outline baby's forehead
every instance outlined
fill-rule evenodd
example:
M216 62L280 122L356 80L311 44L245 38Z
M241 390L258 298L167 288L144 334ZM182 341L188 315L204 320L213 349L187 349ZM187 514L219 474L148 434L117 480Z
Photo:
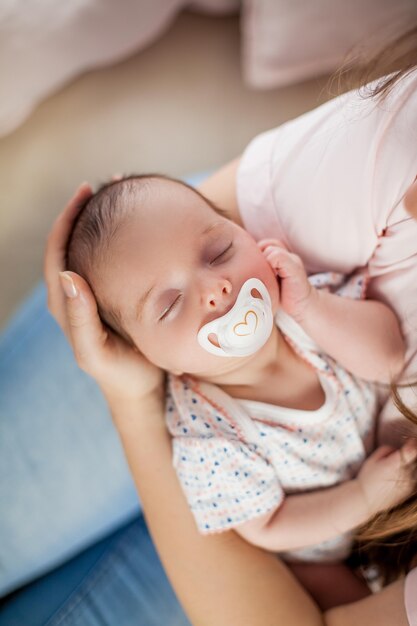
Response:
M138 182L130 188L128 203L133 210L133 214L144 219L149 218L159 219L159 227L170 227L170 223L177 220L188 219L199 223L213 215L214 211L208 202L196 191L178 181L154 178L145 186Z
M163 243L170 248L183 244L189 243L191 235L201 232L219 217L207 201L192 189L174 181L156 180L146 187L142 185L132 185L127 189L127 193L122 200L122 204L116 229L110 243L113 252L121 253L126 251L126 246L133 247L139 246L144 250L148 249L149 244L157 242Z

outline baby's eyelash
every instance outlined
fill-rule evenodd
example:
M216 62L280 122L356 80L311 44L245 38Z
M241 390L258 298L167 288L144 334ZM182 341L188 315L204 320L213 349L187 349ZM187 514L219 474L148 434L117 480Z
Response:
M227 252L232 248L233 244L233 242L231 242L227 248L212 261L212 263L219 259L220 258Z
M180 294L174 302L169 308L167 308L163 314L159 319L159 321L165 321L168 315L177 305L177 304L182 297L182 294Z
M183 294L180 294L170 307L167 308L163 314L158 320L162 322L166 321L168 314L172 312L182 297ZM210 263L213 263L220 258L233 247L233 241L232 241L223 252L222 252Z

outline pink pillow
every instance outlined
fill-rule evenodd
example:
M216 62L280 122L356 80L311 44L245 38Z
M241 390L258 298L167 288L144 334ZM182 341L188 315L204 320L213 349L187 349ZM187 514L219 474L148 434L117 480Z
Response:
M417 3L412 0L245 0L242 7L243 63L243 76L248 85L257 88L270 88L283 86L333 71L340 65L353 47L372 38L375 42L384 40L406 29L409 24L417 19Z
M105 0L78 0L74 2L51 0L14 0L5 3L0 2L0 136L10 132L25 120L39 102L79 74L88 70L114 63L147 46L167 30L177 14L191 3L186 0ZM220 14L235 12L239 5L238 0L195 0L190 5L194 10L207 13Z

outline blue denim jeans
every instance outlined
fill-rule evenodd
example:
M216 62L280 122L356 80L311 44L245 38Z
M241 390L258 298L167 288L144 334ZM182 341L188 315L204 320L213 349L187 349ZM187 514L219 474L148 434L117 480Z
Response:
M0 339L0 596L5 595L27 583L31 584L7 597L0 609L0 626L85 625L186 626L188 622L166 578L140 512L140 506L118 437L101 393L95 382L78 368L66 339L46 309L46 290L41 284L15 316Z
M0 527L0 595L5 593L58 565L138 514L140 506L120 445L105 402L96 383L78 368L67 340L46 309L46 289L41 285L21 308L0 339L0 500L1 504Z
M60 567L7 597L0 611L0 626L115 626L190 626L170 586L156 553L142 516L136 519L87 549Z

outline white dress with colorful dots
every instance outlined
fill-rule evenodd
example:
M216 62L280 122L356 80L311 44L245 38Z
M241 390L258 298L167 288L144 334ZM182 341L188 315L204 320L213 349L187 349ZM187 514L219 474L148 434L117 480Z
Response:
M200 381L188 375L178 376L168 374L166 419L169 430L173 437L173 463L201 534L224 531L279 507L286 495L332 486L354 477L366 457L374 447L374 428L378 407L376 386L355 377L319 349L295 321L283 312L278 312L274 320L285 338L302 357L316 369L325 394L325 402L318 410L308 411L285 408L262 402L235 399L215 385ZM348 555L351 543L350 534L318 545L281 554L289 560L329 561L341 559Z

